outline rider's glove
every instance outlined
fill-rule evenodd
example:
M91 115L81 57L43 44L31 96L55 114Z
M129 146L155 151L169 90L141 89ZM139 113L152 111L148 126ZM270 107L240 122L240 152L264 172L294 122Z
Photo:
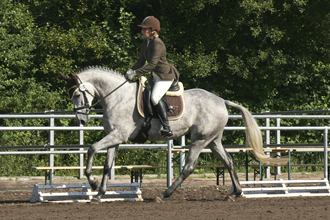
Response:
M126 73L126 77L125 75L126 79L133 80L133 79L136 75L135 71L131 69L129 69Z

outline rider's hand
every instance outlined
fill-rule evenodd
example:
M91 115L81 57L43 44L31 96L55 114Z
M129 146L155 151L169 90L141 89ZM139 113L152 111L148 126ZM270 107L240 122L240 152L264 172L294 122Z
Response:
M126 79L133 80L136 75L135 71L131 69L129 69L126 73L126 77L125 75Z

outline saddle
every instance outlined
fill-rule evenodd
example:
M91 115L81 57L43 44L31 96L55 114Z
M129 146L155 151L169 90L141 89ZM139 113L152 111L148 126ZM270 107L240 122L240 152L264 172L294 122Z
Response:
M142 127L137 136L133 139L131 141L138 143L144 143L148 138L148 132L151 127L150 121L154 118L158 118L157 113L153 106L151 102L151 95L153 83L152 77L148 79L144 76L140 77L139 86L137 97L137 109L139 113L145 120ZM171 87L166 94L161 98L167 105L167 110L168 120L176 120L183 116L184 110L184 102L182 97L184 89L182 83L177 80L173 82Z
M167 114L169 120L176 120L180 118L183 114L184 110L184 104L182 95L184 90L182 83L175 80L172 85L166 94L161 98L166 104L167 102L168 110ZM146 79L148 78L141 76L139 83L139 89L137 99L137 108L140 115L145 118L150 117L154 118L158 118L155 110L151 101L151 94L152 90L153 82L152 78Z

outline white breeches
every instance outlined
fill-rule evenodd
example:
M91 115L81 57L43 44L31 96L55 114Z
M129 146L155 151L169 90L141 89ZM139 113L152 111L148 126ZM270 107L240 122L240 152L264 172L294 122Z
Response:
M171 86L174 80L162 80L159 76L154 73L151 74L153 74L153 78L154 84L151 96L151 100L153 105L157 105L160 100L165 94Z

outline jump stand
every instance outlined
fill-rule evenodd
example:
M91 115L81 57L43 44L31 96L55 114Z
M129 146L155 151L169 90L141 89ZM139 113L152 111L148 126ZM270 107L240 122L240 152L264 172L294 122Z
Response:
M243 185L268 185L268 186L248 188L243 188L242 196L248 198L252 198L275 197L283 197L306 196L330 196L330 188L329 183L327 179L324 178L320 180L282 180L282 179L271 181L240 181L240 183L243 187Z
M66 185L39 185L37 184L34 186L32 194L29 201L33 203L38 202L46 203L45 202L61 203L84 202L90 202L93 197L99 192L92 192L90 185L87 183L84 184ZM143 201L141 191L137 182L132 183L112 184L107 184L107 189L116 187L120 187L121 189L130 187L129 191L106 191L105 195L102 197L101 202L124 201L124 200L137 201ZM52 192L45 192L50 191Z

